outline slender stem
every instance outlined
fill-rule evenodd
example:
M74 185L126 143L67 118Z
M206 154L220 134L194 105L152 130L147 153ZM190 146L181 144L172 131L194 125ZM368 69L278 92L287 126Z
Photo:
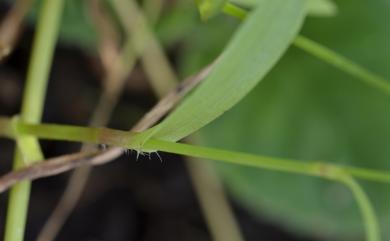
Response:
M339 180L347 186L352 192L356 199L365 223L364 228L365 226L366 232L366 241L380 241L381 237L379 225L374 210L368 197L362 188L354 178L347 174L340 176Z
M390 172L386 171L387 172L378 172L376 171L363 168L353 167L347 166L343 166L343 169L352 176L367 180L381 182L389 182L390 184Z
M42 7L39 19L38 20L37 30L33 44L32 53L27 74L27 78L21 112L21 118L27 122L36 123L40 121L42 114L44 105L43 105L46 94L49 73L51 68L55 45L57 38L64 0L59 0L53 1L49 0L45 0Z
M28 71L23 101L22 105L21 120L32 123L38 123L41 119L48 78L49 70L52 62L52 58L54 50L54 46L57 39L59 25L63 4L63 0L44 0L42 8L39 18ZM5 241L22 241L24 237L25 228L28 206L30 191L30 182L22 182L14 186L10 193L5 232ZM18 169L37 160L44 159L37 141L34 137L22 137L26 139L22 143L28 143L29 153L27 156L22 156L20 152L16 151L14 162L14 169Z
M330 179L334 178L335 169L342 168L335 165L317 161L303 162L303 161L287 159L256 155L232 151L222 150L214 148L195 146L186 144L170 142L152 139L146 142L144 146L147 149L153 149L166 152L206 159L253 167L271 170L315 176L325 177Z
M293 45L299 48L321 60L331 65L340 70L353 76L372 87L377 89L383 92L388 95L390 95L390 81L385 79L377 74L373 73L365 68L341 55L326 47L320 44L301 35L299 35L293 40ZM249 12L231 3L229 3L224 6L223 11L227 14L232 16L240 20L244 20Z
M72 141L89 143L98 144L106 144L128 148L135 148L133 142L137 134L133 132L116 130L105 128L95 128L72 126L68 125L46 124L30 124L18 122L17 125L17 132L29 135L33 135L40 138L47 139L57 140Z
M318 43L303 36L297 36L293 43L297 47L301 49L323 61L353 76L364 82L369 85L382 91L388 95L390 95L390 82L382 77L375 74L361 66L346 58L342 56L328 48Z
M230 163L278 171L325 177L333 179L334 168L343 170L353 176L366 180L390 183L390 172L377 170L332 164L322 161L304 161L256 155L205 147L204 147L153 139L146 142L140 151L157 150L194 157L222 161ZM31 135L45 139L84 142L98 144L104 144L126 148L135 149L139 149L139 143L142 143L142 132L138 133L102 128L83 127L66 125L48 124L28 124L17 120L12 122L14 126L12 134L6 137L15 138L26 135ZM11 120L0 117L0 123L6 126L11 125ZM9 126L4 128L10 129Z

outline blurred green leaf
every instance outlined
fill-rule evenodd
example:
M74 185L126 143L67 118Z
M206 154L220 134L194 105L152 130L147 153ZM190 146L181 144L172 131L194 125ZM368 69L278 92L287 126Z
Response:
M350 165L382 169L390 169L390 150L388 146L390 142L390 98L383 93L356 81L351 77L293 47L259 86L239 104L216 121L212 123L202 132L205 140L210 145L222 148L250 152L258 154L306 160L326 160ZM217 165L226 183L236 198L256 213L274 222L281 223L290 230L322 239L337 240L361 240L363 229L357 207L350 192L341 185L313 178L255 170L249 168L227 165ZM385 1L351 0L339 2L340 14L333 18L308 19L303 30L304 34L314 39L381 75L390 77L388 65L390 58L390 48L388 44L390 30L385 23L390 21L389 11L390 5ZM390 218L388 185L375 183L363 183L373 202L381 221L386 240L390 238L390 230L385 228Z
M181 139L199 129L219 116L229 109L239 101L261 80L280 58L296 35L302 23L305 13L305 2L300 0L289 1L281 0L262 0L257 7L248 17L233 37L210 74L178 108L173 112L160 124L149 130L148 135L154 138L175 141ZM268 23L272 21L273 25Z

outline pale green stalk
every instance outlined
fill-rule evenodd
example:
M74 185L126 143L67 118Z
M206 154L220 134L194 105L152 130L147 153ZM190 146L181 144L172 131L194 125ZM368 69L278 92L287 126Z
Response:
M366 241L380 241L381 239L380 229L375 212L367 195L362 188L357 182L354 178L347 174L340 176L339 180L349 188L352 192L357 202L362 214L366 230Z
M276 171L281 171L316 176L326 177L330 174L334 173L333 169L340 169L352 176L371 181L390 183L390 172L356 167L336 165L322 161L304 161L257 155L197 146L160 140L152 139L144 144L143 149L138 151L158 150L183 155L226 162L236 164L266 169ZM15 138L26 135L30 135L44 139L81 142L97 144L104 144L138 150L139 146L137 137L143 132L137 133L106 128L81 127L68 125L46 124L28 124L14 119L13 124L12 133L0 133L0 136L11 138ZM9 131L12 120L0 117L0 123Z
M44 0L39 18L28 70L20 118L25 122L34 123L40 122L42 114L46 92L49 71L51 66L55 43L57 39L59 24L63 6L63 0ZM13 187L10 193L8 207L4 241L22 241L24 238L25 227L27 216L30 191L30 182L25 181L18 184ZM22 137L24 140L18 140L26 144L28 151L28 156L22 156L20 152L16 150L14 162L14 169L20 168L37 160L43 159L39 144L35 137Z
M390 95L390 82L382 77L375 74L361 66L346 58L342 56L328 48L318 43L303 36L297 36L293 43L297 47L301 49L323 61L353 76L359 79L369 85L382 91L388 95Z

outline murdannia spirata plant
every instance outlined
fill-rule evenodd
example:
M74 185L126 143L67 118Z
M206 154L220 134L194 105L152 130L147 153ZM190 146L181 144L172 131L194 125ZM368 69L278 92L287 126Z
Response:
M131 149L141 153L169 152L181 155L212 160L233 164L237 170L244 167L250 172L256 169L262 169L270 173L277 172L287 175L293 174L298 179L301 175L324 179L341 184L348 188L355 199L363 221L358 224L365 233L366 241L381 241L382 234L373 204L356 179L374 182L390 183L390 172L358 166L353 162L343 165L323 160L321 156L311 158L312 161L253 154L193 145L179 142L215 120L236 105L254 89L262 89L262 85L256 86L270 74L276 75L279 68L284 64L286 53L292 45L314 57L310 61L318 60L347 74L345 78L361 81L352 84L360 85L378 95L384 96L383 100L388 102L390 94L390 81L368 70L330 49L303 35L301 29L309 15L332 16L338 11L334 2L323 0L237 0L229 2L225 0L196 0L202 20L209 20L224 13L241 23L217 59L202 71L174 87L164 90L162 86L171 86L173 82L168 83L154 82L158 95L165 95L156 107L143 118L140 125L129 131L100 128L40 123L41 119L49 73L52 63L54 49L61 26L61 17L66 0L42 0L34 42L20 114L13 117L0 117L0 135L15 140L17 148L14 160L14 170L0 179L0 190L4 191L11 187L4 241L23 241L31 184L31 180L42 177L54 175L85 165L98 165L113 160L125 150ZM159 44L155 37L148 29L148 24L139 12L133 10L138 8L136 3L130 0L110 0L108 2L119 19L125 32L140 31L126 43L125 50L148 63L148 49L158 49ZM101 150L91 150L43 161L45 160L37 139L61 140L106 145L111 148ZM231 166L221 168L229 186L236 191L246 185L247 190L251 188L244 178L239 180L238 172L232 171ZM134 20L137 25L124 21L128 15L138 16ZM308 223L306 215L298 216L302 223ZM297 79L294 71L290 69L292 81ZM165 72L169 79L174 80L174 74ZM263 191L260 187L254 196L260 195ZM299 72L305 72L305 66L300 66ZM135 60L126 60L132 67ZM220 133L221 137L230 135L226 133ZM262 145L252 141L253 146ZM304 229L299 224L296 229ZM291 202L292 206L301 204ZM288 222L294 222L292 216ZM338 226L344 228L342 222Z

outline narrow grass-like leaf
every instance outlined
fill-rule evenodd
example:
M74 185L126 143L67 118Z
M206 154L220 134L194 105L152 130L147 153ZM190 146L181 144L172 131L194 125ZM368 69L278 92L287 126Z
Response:
M164 121L147 132L148 138L154 138L175 141L182 139L215 119L233 106L239 101L262 79L281 57L296 35L303 21L305 14L305 0L261 0L254 11L248 16L243 24L238 30L225 50L211 73L193 93L170 115Z

